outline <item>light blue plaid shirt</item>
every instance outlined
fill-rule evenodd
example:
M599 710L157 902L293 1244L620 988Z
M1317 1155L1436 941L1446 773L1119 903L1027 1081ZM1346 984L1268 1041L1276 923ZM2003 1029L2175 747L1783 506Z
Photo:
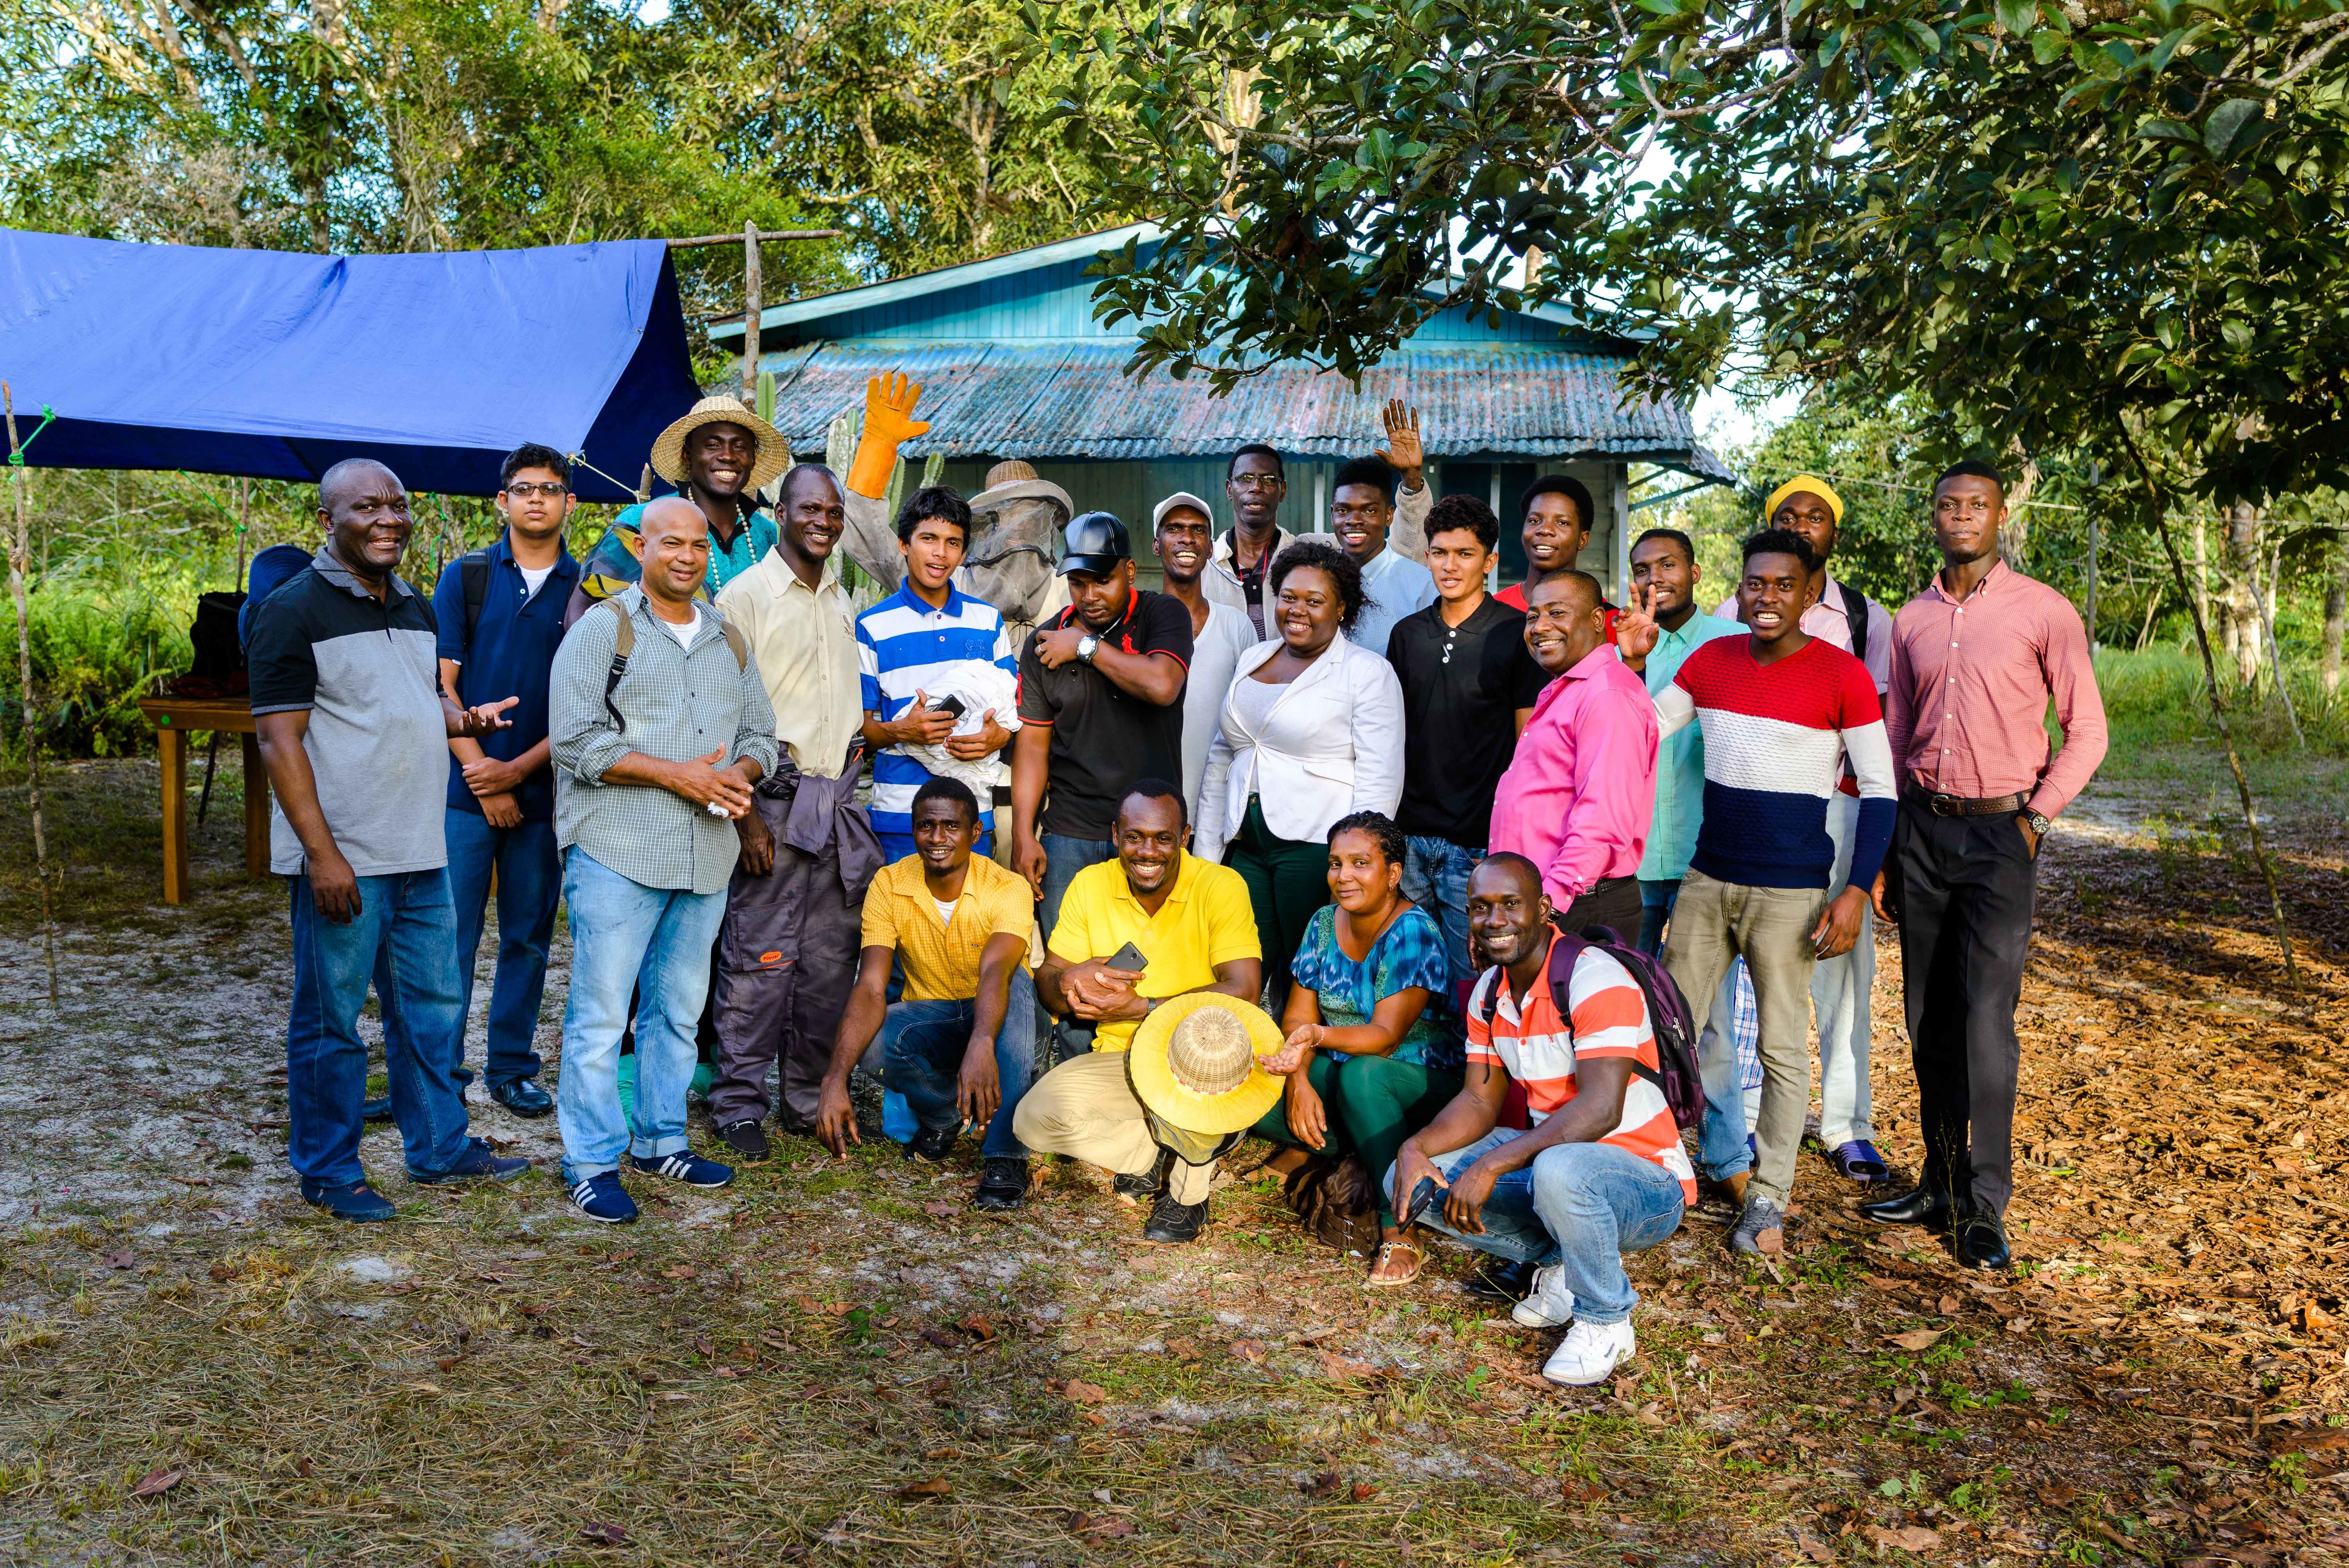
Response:
M550 731L557 786L556 830L560 849L577 845L609 870L648 887L707 894L725 890L740 854L732 821L657 786L605 782L606 772L631 751L670 762L687 760L723 749L719 768L749 756L771 777L777 769L774 712L753 655L739 667L715 610L704 604L688 650L649 610L640 586L631 586L606 602L632 617L636 632L628 667L610 699L626 723L624 731L605 705L605 684L619 630L616 613L600 605L582 615L556 652L550 686Z

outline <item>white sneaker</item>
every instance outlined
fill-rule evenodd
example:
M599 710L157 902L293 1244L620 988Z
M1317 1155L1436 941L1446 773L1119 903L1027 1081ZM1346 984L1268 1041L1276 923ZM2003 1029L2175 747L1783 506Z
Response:
M1517 1324L1530 1327L1553 1327L1567 1324L1573 1317L1574 1295L1562 1281L1562 1265L1554 1264L1537 1267L1533 1275L1532 1288L1526 1296L1513 1306L1511 1315Z
M1563 1341L1543 1367L1542 1377L1552 1382L1573 1387L1589 1386L1604 1381L1617 1367L1636 1355L1636 1339L1630 1322L1627 1319L1614 1324L1599 1325L1582 1320L1574 1321Z

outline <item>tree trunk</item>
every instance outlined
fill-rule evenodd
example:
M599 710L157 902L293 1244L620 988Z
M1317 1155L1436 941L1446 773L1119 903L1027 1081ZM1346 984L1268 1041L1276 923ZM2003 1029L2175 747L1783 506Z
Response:
M2098 582L2100 531L2099 516L2092 503L2087 514L2088 531L2086 570L2086 602L2085 618L2086 637L2092 652L2096 645L2099 602Z
M2288 988L2297 991L2296 956L2273 866L2262 837L2246 773L2240 759L2224 695L2217 681L2212 644L2200 600L2192 591L2173 535L2167 526L2165 497L2140 448L2124 421L2116 431L2143 482L2148 502L2148 522L2161 544L2174 579L2188 594L2195 636L2204 668L2212 717L2233 779L2254 859L2269 898ZM2198 558L2204 536L2199 519L2193 529Z
M2028 505L2042 475L2036 461L2024 458L2012 471L2005 495L2009 519L2000 531L1998 544L2001 558L2010 570L2023 573L2030 529Z
M2232 658L2239 686L2249 687L2258 680L2262 665L2261 631L2256 588L2262 565L2259 544L2261 509L2247 501L2238 500L2229 507L2226 522L2227 571L2221 620L2223 640Z
M2335 532L2324 601L2321 679L2323 691L2329 696L2337 692L2341 683L2344 620L2349 618L2349 531Z
M2199 514L2194 520L2192 532L2194 567L2189 597L2198 628L2207 628L2212 618L2209 584L2208 558L2205 521ZM2165 521L2157 517L2156 529L2165 526Z

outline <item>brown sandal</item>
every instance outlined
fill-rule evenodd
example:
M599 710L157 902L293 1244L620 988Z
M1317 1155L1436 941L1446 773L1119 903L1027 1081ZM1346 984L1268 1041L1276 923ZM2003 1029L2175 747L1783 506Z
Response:
M1373 1287L1390 1287L1404 1285L1415 1281L1424 1266L1425 1253L1416 1243L1401 1238L1381 1242L1365 1281ZM1408 1274L1399 1277L1381 1277L1378 1271L1394 1250L1399 1248L1409 1251L1416 1261Z

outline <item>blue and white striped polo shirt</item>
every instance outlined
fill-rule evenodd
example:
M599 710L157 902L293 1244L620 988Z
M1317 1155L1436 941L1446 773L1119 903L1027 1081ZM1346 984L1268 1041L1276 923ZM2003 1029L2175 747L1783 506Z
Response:
M951 666L967 662L990 663L1017 678L1017 655L998 610L948 584L947 603L942 610L919 598L909 579L895 594L862 613L855 622L864 708L888 722L899 717L919 693L942 685ZM914 795L933 775L901 747L892 745L876 755L871 820L893 859L911 852L911 811ZM990 803L980 800L983 817Z

